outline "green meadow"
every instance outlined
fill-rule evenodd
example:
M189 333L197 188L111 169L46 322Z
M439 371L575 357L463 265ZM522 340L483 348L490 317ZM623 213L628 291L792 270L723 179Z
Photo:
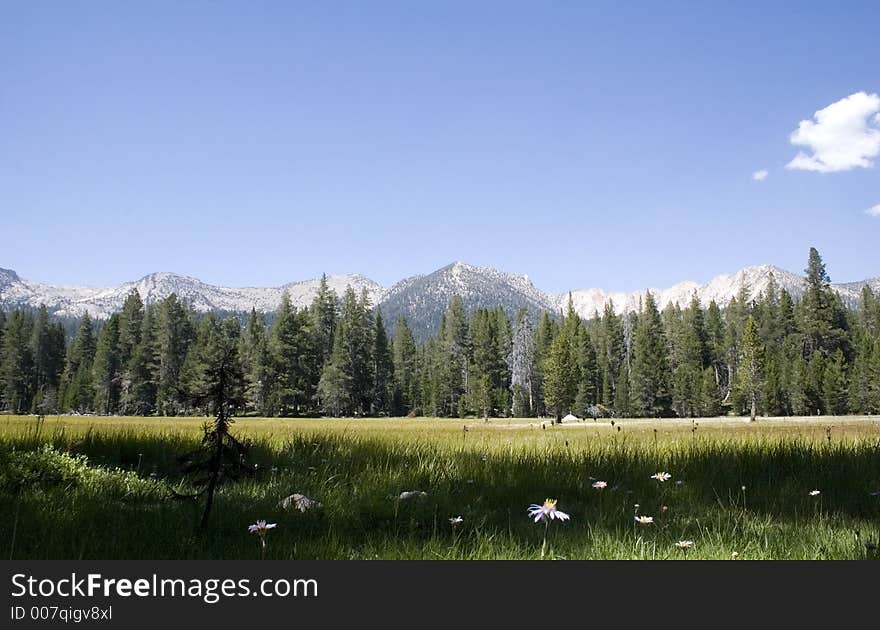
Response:
M250 477L221 486L206 532L196 529L203 502L179 498L192 488L180 472L178 456L199 446L204 418L0 416L0 553L8 559L540 559L578 559L877 559L880 523L880 417L762 418L753 423L740 419L586 421L557 425L534 419L236 419L232 434L249 442ZM526 513L530 504L542 504L547 497L572 518L536 524ZM266 549L247 527L261 518L278 526L266 533ZM301 511L280 502L296 492L321 504ZM667 482L650 477L661 470L672 475ZM651 524L637 524L635 516L651 516ZM693 541L689 548L676 547L678 541Z

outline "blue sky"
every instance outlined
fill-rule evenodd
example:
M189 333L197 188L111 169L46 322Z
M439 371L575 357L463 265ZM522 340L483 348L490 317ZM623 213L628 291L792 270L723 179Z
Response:
M30 279L65 284L113 284L164 269L227 285L275 285L328 273L361 272L384 284L458 260L526 274L548 292L587 287L632 290L690 279L701 282L750 264L769 263L800 272L810 246L819 248L834 282L880 275L880 217L865 212L880 203L880 157L869 157L873 148L834 134L858 133L848 122L805 130L806 144L796 147L789 139L801 121L855 93L880 93L877 63L880 3L714 3L356 2L89 2L5 2L0 31L0 264ZM786 168L800 151L815 169ZM878 127L869 106L866 125Z

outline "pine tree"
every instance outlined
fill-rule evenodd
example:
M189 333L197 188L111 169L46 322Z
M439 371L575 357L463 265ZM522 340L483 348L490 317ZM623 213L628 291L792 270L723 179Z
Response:
M598 407L600 396L600 387L598 377L599 371L597 357L597 353L592 340L585 330L581 330L577 344L578 355L577 359L579 380L575 403L575 408L578 416L584 417L588 415L597 416L599 412Z
M557 421L562 418L564 414L572 411L576 399L579 379L579 370L577 364L577 357L574 353L572 345L565 334L561 333L554 338L550 348L549 354L544 363L544 391L546 407L553 412Z
M351 380L347 372L349 360L341 326L335 332L333 350L329 359L322 372L318 387L318 394L322 410L333 416L341 416L350 413L354 406L351 396Z
M536 414L543 417L547 412L544 393L544 366L549 356L552 343L558 331L558 326L545 310L541 316L535 338L535 408Z
M394 413L398 415L406 415L416 410L419 398L418 389L418 361L416 344L405 317L401 314L396 322L393 344L394 386Z
M144 322L144 305L139 293L136 289L132 289L125 301L119 319L119 337L118 344L119 360L124 369L128 368L137 347L140 343L142 338Z
M133 288L125 300L119 321L118 358L120 367L119 394L119 409L121 413L142 413L146 411L135 402L134 391L142 386L140 379L149 380L149 375L145 373L144 353L141 348L144 331L145 310L143 302L137 290Z
M392 412L394 396L394 365L386 331L382 317L381 312L377 310L375 320L373 359L374 391L372 396L373 400L372 414L390 415Z
M68 348L66 364L62 379L62 409L66 411L88 412L93 410L94 389L92 375L92 365L95 355L97 343L94 334L94 327L90 317L87 312L82 318L74 339Z
M494 342L496 348L493 357L492 377L493 397L496 414L502 417L506 417L512 414L512 398L510 393L511 381L511 374L507 359L512 350L513 332L510 319L503 307L499 306L490 312L490 318Z
M272 358L270 353L264 317L252 309L241 338L240 351L245 382L245 397L248 407L261 415L273 415L277 412L272 406L272 392L274 372Z
M703 382L702 371L707 364L710 354L707 341L703 312L695 291L688 307L679 317L676 309L676 325L672 326L667 325L673 343L672 362L673 366L672 379L672 394L673 408L679 417L690 417L699 415Z
M669 361L666 338L660 316L653 295L647 292L634 334L631 382L631 395L636 415L646 417L665 417L672 413L672 404L668 381Z
M195 496L205 494L206 501L200 524L202 530L207 528L216 490L222 483L239 478L253 470L244 462L248 451L248 445L239 441L231 434L230 429L235 413L244 403L244 377L238 352L239 346L240 323L234 317L221 322L217 318L209 316L204 319L199 329L199 342L193 347L197 355L191 364L195 368L188 383L188 393L196 403L215 415L214 423L206 425L201 447L181 457L183 473L198 475L193 484L203 489Z
M536 407L537 385L536 355L535 348L535 333L531 323L528 311L522 309L517 317L517 322L513 335L511 351L508 357L508 363L511 379L512 416L517 417L525 417L532 416Z
M871 365L872 353L874 345L870 336L864 334L856 347L856 354L852 366L849 393L849 407L852 412L863 414L875 413L872 393L875 375L871 374ZM880 380L880 372L875 377Z
M351 385L351 398L355 405L355 412L359 415L369 414L371 409L371 400L375 387L375 379L373 351L375 346L375 325L371 316L371 306L365 288L353 308L344 309L345 340L347 348L347 357L348 361L347 370Z
M139 340L133 348L131 356L124 370L120 395L120 402L122 413L128 414L147 415L155 412L157 406L158 378L157 315L158 307L153 304L144 308Z
M469 336L471 347L469 378L469 408L483 417L506 415L509 411L509 398L508 391L510 380L506 359L511 346L509 322L503 309L488 310L484 309L477 309L471 319Z
M311 359L313 350L312 343L313 337L309 328L310 320L307 311L298 311L292 304L286 290L282 297L271 332L269 347L272 359L273 375L272 407L283 416L301 414L308 409L314 394L311 388L312 382L310 367L315 364Z
M314 339L313 343L318 359L317 363L319 371L329 359L333 351L334 335L337 323L339 298L335 292L329 287L326 274L322 274L318 290L310 308L310 313L312 320L312 328Z
M460 404L468 387L470 345L469 334L469 324L461 298L454 295L441 323L440 343L436 373L439 410L444 416L461 416Z
M757 325L753 317L749 316L746 322L742 337L740 354L737 373L737 388L741 398L745 400L750 416L751 421L755 421L759 402L764 383L763 379L764 373L764 348L759 338Z
M789 411L786 406L785 390L783 384L783 378L778 353L770 351L765 353L763 377L763 386L760 397L765 415L774 416L788 415Z
M842 350L838 349L827 363L823 376L823 397L826 413L834 415L842 415L848 413L848 390L844 356Z
M6 408L15 413L26 413L31 410L34 394L34 381L32 377L34 366L34 358L31 345L31 338L33 330L33 318L21 311L13 311L7 319L3 336L3 354L0 363L0 376Z
M106 415L118 413L122 376L122 365L119 346L120 334L120 315L115 313L104 324L99 332L95 356L92 367L93 375L92 380L95 392L94 405L96 411Z
M56 411L59 405L59 391L61 375L64 367L65 353L65 342L63 326L51 323L45 305L41 305L34 320L29 348L33 363L33 379L30 388L33 393L31 411L37 413Z
M807 365L805 395L807 407L807 414L811 415L815 412L816 415L826 414L824 396L824 384L825 362L824 355L820 352L815 352Z
M729 388L728 375L725 361L726 349L724 343L724 323L720 309L713 299L707 307L705 323L708 359L714 374L716 386L721 391L725 391Z
M702 374L702 380L700 388L700 415L704 417L712 417L720 415L722 410L721 401L721 393L716 382L716 371L712 368L706 368Z
M581 378L580 361L581 339L583 332L583 325L573 306L571 295L569 295L566 313L558 332L554 337L543 365L543 385L545 400L548 409L552 410L557 421L566 413L574 411Z
M805 290L802 302L803 322L806 358L810 359L815 352L821 352L826 358L839 349L848 351L846 340L847 336L846 331L847 325L845 313L839 299L830 288L830 280L821 257L816 249L811 247L806 271Z
M180 373L190 346L194 339L195 332L190 313L173 292L162 301L159 307L155 348L157 372L157 411L163 415L175 415L182 412L186 405L186 394L180 387Z
M599 376L601 384L601 404L608 408L613 407L615 398L616 378L622 359L622 335L620 318L615 314L613 303L610 299L605 305L600 327L597 357Z

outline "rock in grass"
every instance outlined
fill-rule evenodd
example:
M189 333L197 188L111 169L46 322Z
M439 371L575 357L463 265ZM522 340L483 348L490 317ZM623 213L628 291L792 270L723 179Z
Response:
M310 510L322 507L321 503L302 494L295 493L281 500L280 505L285 510L296 509L304 513Z
M400 500L421 499L425 498L429 495L423 491L416 491L405 491L400 494L399 498Z

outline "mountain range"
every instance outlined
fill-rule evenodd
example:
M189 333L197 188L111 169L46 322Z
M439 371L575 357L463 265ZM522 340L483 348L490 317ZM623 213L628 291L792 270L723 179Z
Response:
M455 262L429 274L406 278L387 288L360 274L327 276L328 285L341 296L348 285L358 293L365 289L372 303L379 306L390 329L400 315L405 316L418 340L436 332L443 312L454 295L459 295L469 311L481 307L503 306L511 315L522 307L536 315L545 310L559 314L566 306L570 294L577 314L589 319L611 300L617 313L637 310L646 292L611 292L596 288L574 290L558 294L548 294L535 287L527 276ZM319 284L318 279L293 282L277 287L256 287L234 288L210 285L195 278L166 272L150 274L136 281L110 286L53 285L22 279L15 271L0 268L0 308L47 306L54 315L75 317L87 312L93 317L103 319L120 310L127 295L135 288L147 304L158 301L173 293L192 304L195 311L248 312L253 308L261 312L270 312L276 309L285 290L294 305L301 308L311 303ZM714 299L722 308L745 286L753 297L765 291L771 276L797 300L803 293L804 277L768 264L743 268L731 275L720 275L703 285L688 280L664 289L651 288L661 309L671 302L685 307L695 292L704 306ZM880 293L880 276L865 280L831 285L848 306L857 306L862 288L868 286Z

